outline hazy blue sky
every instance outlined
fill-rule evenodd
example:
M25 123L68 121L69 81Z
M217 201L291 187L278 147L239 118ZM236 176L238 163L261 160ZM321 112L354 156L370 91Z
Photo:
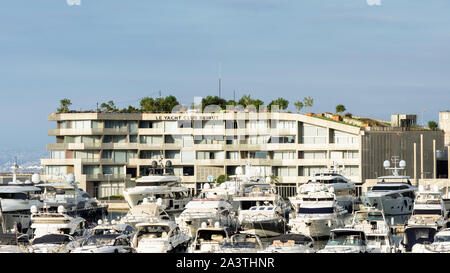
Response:
M192 102L194 96L217 95L218 62L222 64L222 90L224 98L231 99L235 89L238 97L246 93L262 99L267 103L278 96L286 97L291 103L306 96L312 96L315 100L313 112L334 111L336 104L343 103L351 113L388 119L391 113L416 113L420 116L422 109L426 109L424 120L438 120L438 111L450 109L450 0L382 0L382 6L370 6L363 0L170 0L166 1L134 0L81 0L81 6L69 6L65 0L1 0L0 5L0 122L1 126L0 143L10 148L18 147L45 148L45 144L55 142L54 137L47 137L47 129L57 126L47 120L47 115L56 109L60 99L67 97L72 100L74 109L94 109L97 102L114 100L121 108L130 104L137 105L140 97L156 95L160 89L163 95L174 94L185 104Z

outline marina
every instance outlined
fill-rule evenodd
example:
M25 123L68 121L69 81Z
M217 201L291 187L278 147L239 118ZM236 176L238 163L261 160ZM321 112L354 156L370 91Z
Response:
M407 164L395 156L384 164L385 169L393 171L393 176L382 176L370 191L359 197L353 194L352 185L344 176L333 173L313 175L313 179L299 187L299 194L286 200L277 194L269 176L265 177L249 164L238 168L236 174L226 182L209 184L196 196L187 197L189 192L178 186L180 179L173 175L170 160L160 159L161 172L156 172L158 164L155 160L150 175L137 180L137 187L128 191L125 200L126 209L106 209L109 203L101 203L76 187L74 176L69 174L64 181L52 184L42 183L38 175L33 175L33 182L22 182L15 180L7 186L0 187L5 192L31 192L20 196L29 207L27 214L22 208L22 218L11 218L10 210L1 211L2 234L0 252L43 253L283 253L360 253L447 252L448 215L446 194L436 186L421 186L409 189L409 177L397 175ZM392 209L392 198L400 200L398 207L411 197L411 209ZM2 197L2 208L12 206ZM186 193L175 198L180 193Z

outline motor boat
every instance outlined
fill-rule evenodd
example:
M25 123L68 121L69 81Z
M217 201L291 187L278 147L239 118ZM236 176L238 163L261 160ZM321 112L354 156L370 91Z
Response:
M417 188L412 186L409 176L401 176L397 171L402 170L406 167L406 163L403 159L399 163L399 167L395 166L398 160L398 157L393 157L394 167L390 168L390 161L386 160L384 164L385 169L389 169L393 171L393 176L383 176L379 177L377 182L365 195L360 197L363 204L368 207L374 207L383 210L385 215L400 215L411 214L415 197L415 192Z
M403 237L400 243L399 250L402 252L411 252L414 247L419 248L419 245L425 245L432 244L435 236L438 231L438 228L436 224L420 222L412 223L410 222L405 228Z
M270 238L268 246L263 250L258 253L313 253L316 251L313 249L314 245L314 240L311 236L307 236L302 234L289 233L285 234L279 236Z
M86 220L80 217L74 217L67 215L63 206L58 207L58 212L50 212L45 210L45 207L42 211L38 211L37 207L33 206L30 208L31 214L31 228L33 231L33 238L32 243L36 239L49 234L64 234L69 235L77 240L81 240L85 238L89 235L89 232Z
M127 214L120 219L120 223L128 224L135 228L137 224L152 221L155 219L162 220L171 220L172 218L164 209L162 205L162 200L160 199L155 202L148 198L144 198L143 202L135 206L128 211Z
M40 188L27 184L19 184L17 183L0 186L0 213L1 223L3 234L15 229L16 229L21 233L28 233L30 225L30 209L33 205L41 209L43 205L38 196L41 190Z
M331 230L329 239L326 245L323 249L319 250L318 253L367 253L368 251L366 241L366 236L364 231L351 228L340 228Z
M236 222L234 218L233 206L231 205L230 201L216 198L218 199L193 199L187 204L184 211L176 218L176 222L181 230L193 238L195 235L197 230L201 225L201 223L210 221L213 222L218 222L222 225L234 229L236 228Z
M408 219L408 223L414 223L419 221L420 219L426 222L437 223L438 229L450 227L449 226L446 209L443 198L441 193L436 185L432 188L429 186L425 187L421 185L414 201L413 209L411 217Z
M349 225L346 225L346 227L364 231L366 236L366 241L368 252L373 253L396 253L396 247L395 242L388 223L382 210L374 208L368 207L364 207L360 210L355 212L352 221Z
M215 253L256 253L265 249L259 236L255 234L236 233L238 234L233 234L230 238L229 242L225 242L219 250L215 251Z
M234 196L244 195L252 192L255 187L268 186L268 184L265 177L261 175L261 174L258 168L248 164L244 166L238 166L236 169L236 175L229 175L229 180L223 182L219 184L217 183L205 183L201 191L198 196L198 198L207 199L220 199L229 200L233 206L233 207L236 212L239 208L239 201L234 200Z
M176 212L180 212L184 210L185 206L192 198L190 191L188 188L181 185L181 178L174 175L171 161L167 159L165 166L160 159L160 164L156 161L152 161L152 167L148 170L150 174L136 179L136 187L124 189L123 194L125 199L131 209L143 202L144 198L146 198L151 201L162 200L162 204L167 213L171 214Z
M231 233L230 230L222 226L221 227L219 223L215 223L214 226L210 225L209 226L204 222L198 230L194 239L190 244L187 250L188 253L214 253L221 250L222 246L227 242L229 242L229 237Z
M265 237L276 236L285 233L287 229L286 224L288 220L291 209L290 205L278 194L276 192L271 183L270 177L267 177L265 183L246 184L244 190L233 196L233 201L238 203L238 218L241 232L257 234L261 237Z
M91 230L90 235L84 240L83 240L80 246L71 251L71 253L130 253L135 251L131 246L130 241L131 236L134 234L134 230L131 226L126 224L118 223L114 220L110 222L106 220L98 220L98 224Z
M253 206L246 210L241 210L238 217L240 228L242 233L256 234L262 237L268 237L277 236L283 234L287 231L286 219L284 218L280 207L271 205L267 203L259 206Z
M163 221L155 219L153 221L136 224L136 232L132 239L132 244L137 253L156 253L179 252L184 252L186 249L190 240L189 236L182 232L180 230L174 221Z
M80 246L80 242L78 241L72 236L68 234L47 234L40 237L33 239L30 246L27 248L26 252L33 253L69 253L73 250Z
M108 205L102 205L97 199L92 197L85 191L77 186L77 183L73 174L67 174L65 182L45 183L34 184L35 186L42 189L41 200L49 211L57 211L59 206L63 206L67 214L71 216L84 218L87 222L95 222L109 213L107 211Z
M340 227L344 227L344 222L347 211L339 205L333 192L333 188L329 188L328 191L324 191L325 189L318 185L319 189L316 191L309 191L305 193L302 192L298 195L290 199L291 203L296 210L294 216L289 220L288 225L291 232L302 234L317 238L329 236L331 230Z
M323 186L324 190L328 190L332 188L337 200L338 204L343 207L348 211L352 211L353 205L356 201L356 185L347 178L340 173L344 169L340 169L336 163L334 165L329 167L328 170L329 171L317 173L309 179L307 183L301 184L296 191L306 193L310 191L316 191L318 186Z
M412 247L411 252L414 253L450 253L450 228L444 228L435 234L434 238L432 243L418 244L416 244Z

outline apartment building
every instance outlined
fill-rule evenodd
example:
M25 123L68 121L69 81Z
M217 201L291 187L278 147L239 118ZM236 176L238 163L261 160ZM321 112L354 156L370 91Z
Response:
M335 162L344 167L343 174L358 183L363 183L366 178L375 178L374 169L363 162L363 160L382 167L383 160L402 152L395 149L410 149L415 139L408 137L406 131L401 137L403 146L395 147L396 143L379 142L386 146L382 152L374 151L369 143L378 143L371 139L380 133L368 132L362 127L318 117L294 113L248 113L243 112L209 113L124 113L75 112L49 114L48 120L56 122L56 129L49 130L49 135L56 137L56 143L48 144L47 148L51 153L51 158L40 160L45 169L47 182L60 181L65 174L74 173L81 187L97 197L121 194L123 187L133 186L133 179L146 174L153 161L160 159L171 160L174 167L175 174L182 177L182 183L194 190L198 190L211 174L215 178L223 174L234 175L236 167L248 164L254 166L261 175L276 175L278 185L293 185L306 182L311 175L324 170ZM432 135L424 131L426 143L437 138L440 146L444 135ZM425 152L429 159L434 152L427 147ZM432 162L425 162L426 167L433 166Z

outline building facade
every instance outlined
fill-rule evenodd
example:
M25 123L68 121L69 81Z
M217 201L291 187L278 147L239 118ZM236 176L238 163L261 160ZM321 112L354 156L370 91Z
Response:
M234 175L236 167L249 164L257 168L261 175L275 175L279 185L294 186L298 183L305 183L310 176L318 172L325 170L335 162L344 167L343 174L356 183L363 183L366 179L375 178L375 170L394 155L401 155L402 149L410 149L416 140L407 130L401 134L389 132L370 132L365 128L324 118L293 113L251 113L245 112L205 113L118 113L76 112L78 113L54 113L49 115L48 120L56 122L56 129L49 130L49 135L56 137L56 143L46 145L52 158L42 159L41 163L45 166L45 179L50 182L62 180L62 176L73 172L81 187L97 197L102 197L121 194L124 187L133 186L133 179L146 174L153 161L160 159L171 160L174 167L175 174L182 177L182 183L196 191L205 183L210 175L217 177L224 174ZM435 138L440 146L443 141L443 133L423 131L423 141L428 143ZM383 134L392 134L391 139L399 138L400 144L393 141L376 141ZM427 159L433 158L433 151L429 149L427 144L425 152ZM426 168L433 166L433 161L422 161ZM384 147L383 152L378 152L373 145Z

